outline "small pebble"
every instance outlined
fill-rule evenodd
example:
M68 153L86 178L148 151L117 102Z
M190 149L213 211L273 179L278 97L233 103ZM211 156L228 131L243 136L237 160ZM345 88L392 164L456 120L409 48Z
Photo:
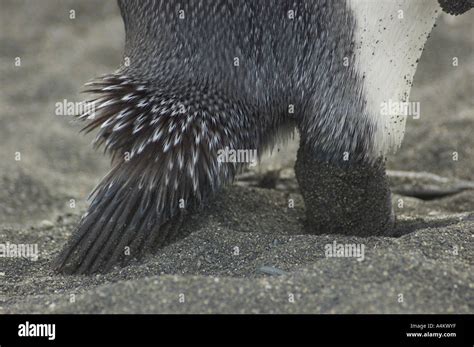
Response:
M257 271L264 274L275 276L283 275L288 274L288 272L272 266L261 266Z
M41 228L50 229L54 227L54 225L51 221L47 220L42 220L44 221L41 221L39 225Z

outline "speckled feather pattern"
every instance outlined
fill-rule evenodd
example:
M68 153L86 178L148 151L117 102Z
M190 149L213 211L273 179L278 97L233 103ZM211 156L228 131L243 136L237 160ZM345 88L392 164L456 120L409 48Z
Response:
M70 241L57 260L56 268L64 272L86 273L106 270L118 262L127 260L123 247L128 247L133 258L143 254L143 250L166 241L164 228L168 223L175 226L184 212L202 206L202 202L232 180L239 167L234 163L219 163L216 152L222 148L262 150L285 124L298 123L308 143L318 148L315 152L329 160L341 149L357 151L363 157L370 143L370 123L355 113L360 109L355 99L361 97L350 92L357 83L352 71L335 63L351 48L351 18L343 1L204 1L118 1L125 24L126 38L124 58L130 60L116 72L90 83L87 90L97 94L95 115L85 114L82 118L87 120L86 131L98 129L95 144L113 156L113 168L92 193L90 207ZM319 101L309 101L309 95L321 94ZM294 105L295 115L288 114L289 104ZM289 10L294 10L294 19L287 18ZM368 133L354 136L361 128ZM184 202L185 208L178 207L180 201ZM332 75L331 81L322 77Z
M186 213L198 209L222 187L231 182L242 165L234 163L222 163L217 160L218 151L227 147L233 149L256 149L260 155L264 148L271 146L279 130L296 125L301 135L301 144L314 158L335 164L339 163L344 152L350 153L351 161L371 162L379 159L381 152L373 145L378 128L373 116L367 113L363 77L355 67L354 54L357 21L346 0L277 0L255 1L226 0L140 1L118 0L125 26L126 38L123 65L114 73L98 79L88 84L88 91L96 94L95 113L80 116L86 121L85 131L97 130L95 145L102 148L112 156L113 167L91 194L91 205L71 239L56 261L56 269L68 273L87 273L106 271L116 264L136 258L161 245L177 233ZM349 60L347 67L341 63L346 56ZM291 105L295 113L288 112Z
M127 41L125 55L131 62L131 66L122 70L143 79L151 79L156 83L172 84L189 82L198 87L210 83L231 100L241 100L250 108L261 131L261 137L271 139L281 125L290 122L296 122L305 138L314 148L315 154L334 161L340 160L341 152L346 151L371 160L373 123L363 111L364 100L360 92L358 77L354 68L342 66L343 58L351 56L355 23L345 1L312 0L284 1L275 0L259 1L220 0L216 1L183 1L179 3L166 1L141 1L138 6L131 2L124 1L120 3L126 26L127 37L134 36L140 31L139 39ZM294 115L288 112L289 104L294 106ZM293 11L294 18L289 19L289 11ZM239 66L233 65L237 58Z

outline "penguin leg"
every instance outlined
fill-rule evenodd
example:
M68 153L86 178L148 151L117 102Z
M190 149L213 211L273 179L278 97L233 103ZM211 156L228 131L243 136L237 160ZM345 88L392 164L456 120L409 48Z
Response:
M394 224L394 215L391 203L391 194L385 173L385 166L383 160L379 160L374 163L359 161L352 163L333 163L329 161L320 160L309 147L302 142L298 151L295 172L306 206L307 228L309 232L318 234L327 233L334 233L365 236L372 235L390 234Z

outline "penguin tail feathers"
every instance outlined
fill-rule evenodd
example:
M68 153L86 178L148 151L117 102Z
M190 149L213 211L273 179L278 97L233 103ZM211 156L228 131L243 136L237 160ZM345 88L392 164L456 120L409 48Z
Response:
M116 175L114 171L121 173L127 172L122 167L118 171L115 167L111 172L94 191L91 205L75 230L71 238L55 260L53 266L57 272L65 274L87 274L108 272L116 265L126 265L131 259L139 259L145 254L163 245L177 230L181 224L183 212L176 210L172 214L164 210L158 211L156 192L140 185L133 173L128 181L115 181Z
M183 216L201 206L223 186L229 183L243 164L219 159L222 149L258 149L259 129L250 121L251 112L243 104L228 97L212 85L196 85L191 81L178 82L174 85L155 84L118 71L88 84L88 91L98 95L93 101L96 106L79 117L87 122L83 130L88 132L98 129L94 145L112 155L113 168L92 193L91 204L86 215L81 220L71 239L55 261L55 267L58 272L85 274L108 271L116 264L138 258L148 250L162 245L176 236Z

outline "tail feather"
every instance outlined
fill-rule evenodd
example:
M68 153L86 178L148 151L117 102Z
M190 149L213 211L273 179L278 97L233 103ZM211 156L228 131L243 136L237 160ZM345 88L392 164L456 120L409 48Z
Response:
M177 210L170 210L171 213L156 213L158 197L155 191L147 195L144 188L138 188L138 177L133 177L122 184L117 182L110 186L109 182L117 178L112 175L101 184L93 199L89 213L84 216L69 242L58 257L55 263L55 269L59 272L84 274L109 271L116 264L124 264L133 258L139 258L145 253L144 249L152 249L163 244L167 239L170 226L181 223L179 216L181 212ZM123 173L127 170L123 168L117 172Z
M124 246L121 250L119 247L119 241L123 234L130 226L126 224L126 219L129 218L132 213L123 213L126 209L122 210L123 218L117 222L117 228L112 227L108 230L106 235L102 238L97 246L97 248L92 251L89 257L92 261L89 266L89 272L93 273L101 271L101 272L105 272L110 270L111 266L106 266L109 262L111 255L114 251L114 250L118 250L122 252L121 254L125 255L125 251ZM83 268L87 269L86 264Z
M89 267L93 273L92 268L96 270L99 268L103 259L107 254L107 242L120 234L125 225L127 218L131 212L126 211L132 211L131 207L135 200L128 201L124 198L116 207L115 213L111 217L103 229L98 228L94 230L92 228L89 232L91 235L96 237L92 246L88 249L84 259L78 272L82 273L87 271Z
M91 194L91 205L67 244L55 261L54 267L59 272L84 274L108 271L113 265L126 262L160 246L176 236L185 215L217 192L221 186L231 181L242 164L218 162L218 151L225 148L252 149L259 147L257 129L247 117L252 113L243 110L241 103L231 100L210 85L206 85L202 90L190 82L174 86L169 84L155 85L118 73L91 84L93 92L101 94L100 103L92 118L80 116L90 122L84 129L88 131L99 129L95 142L96 147L103 146L105 151L112 155L113 168ZM179 100L189 100L182 114ZM205 100L209 103L205 108L198 100Z
M110 249L113 250L111 255L105 265L106 270L110 269L112 266L123 258L124 250L127 245L130 249L129 248L130 255L134 250L131 249L130 244L139 231L140 229L145 230L145 228L143 225L146 215L142 214L139 210L138 206L136 206L132 217L130 223L121 234L119 238L117 238ZM140 255L138 254L134 257L139 257Z
M81 220L77 228L68 243L67 247L65 247L55 261L55 268L59 269L64 267L67 259L74 259L82 257L93 242L92 237L95 234L88 232L101 222L104 223L108 215L107 211L113 210L113 196L108 196L104 196L101 204L95 203L93 209L89 209L89 212Z

